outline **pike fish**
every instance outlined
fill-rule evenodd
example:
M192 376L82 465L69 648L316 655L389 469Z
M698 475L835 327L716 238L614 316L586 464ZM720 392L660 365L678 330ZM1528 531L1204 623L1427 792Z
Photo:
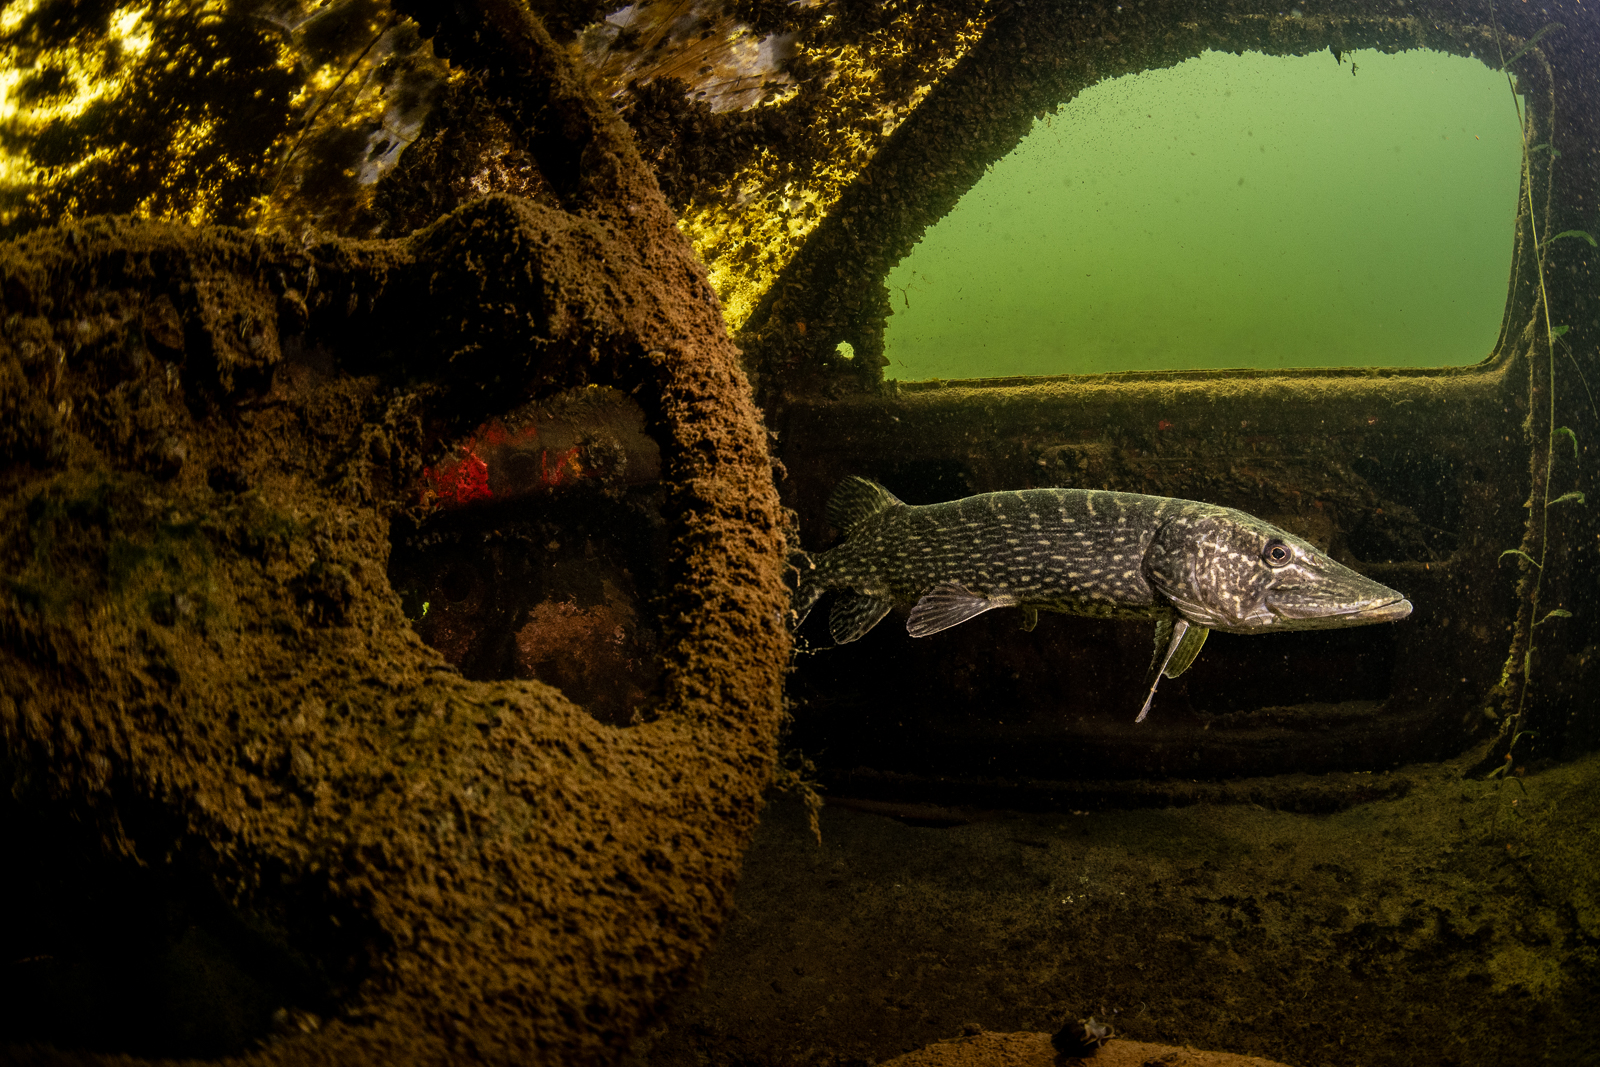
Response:
M1118 619L1152 619L1156 625L1156 648L1137 722L1145 719L1161 677L1176 678L1193 662L1211 630L1245 634L1353 626L1404 619L1413 607L1403 595L1344 566L1299 537L1238 510L1196 501L1121 492L1055 488L989 493L932 505L907 505L874 481L852 476L841 481L829 503L828 520L845 535L842 543L811 558L793 600L796 629L828 590L839 590L828 621L835 643L857 641L897 604L910 605L907 632L923 638L997 608L1022 608L1024 630L1034 629L1039 611Z

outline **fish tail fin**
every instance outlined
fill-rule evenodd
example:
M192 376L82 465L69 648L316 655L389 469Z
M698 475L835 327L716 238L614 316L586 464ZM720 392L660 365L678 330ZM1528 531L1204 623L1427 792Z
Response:
M875 481L849 475L839 483L830 499L827 510L829 522L847 538L855 535L866 521L890 508L906 505ZM856 640L877 624L893 605L891 598L848 591L836 602L830 616L830 631L837 644ZM791 559L800 576L791 606L792 630L798 631L815 605L829 589L841 586L838 580L827 581L827 551L815 558L798 551Z
M818 583L808 583L798 590L792 603L791 614L791 631L797 631L806 620L815 605L826 592L826 587Z
M802 550L796 549L791 553L790 566L798 576L797 585L791 603L790 631L798 631L815 605L826 592L828 587L819 580L817 564L811 555Z
M841 480L830 498L827 509L828 522L848 538L869 519L887 509L905 504L882 486L871 480L851 475Z

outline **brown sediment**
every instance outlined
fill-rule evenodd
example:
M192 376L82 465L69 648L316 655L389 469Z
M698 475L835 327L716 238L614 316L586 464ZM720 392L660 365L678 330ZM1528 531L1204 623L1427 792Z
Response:
M1134 795L1102 807L1086 797L1040 812L825 807L819 845L799 804L782 799L769 807L748 857L733 916L706 965L707 980L653 1030L642 1060L654 1067L751 1064L882 1063L926 1047L1025 1041L1040 1053L1063 1024L1092 1016L1118 1035L1084 1064L1116 1063L1137 1042L1248 1054L1302 1067L1410 1067L1418 1063L1592 1062L1600 1039L1591 1020L1600 958L1600 880L1590 830L1600 809L1600 757L1593 753L1498 785L1461 779L1477 753L1452 761L1345 779L1352 795L1363 776L1375 790L1408 783L1380 799L1302 814L1281 803L1313 782L1218 782L1203 803L1128 809ZM1131 1061L1165 1064L1167 1053Z
M1146 1067L1151 1064L1167 1067L1285 1067L1276 1061L1253 1056L1134 1041L1112 1040L1086 1056L1063 1055L1052 1046L1050 1034L1025 1032L1005 1033L982 1031L975 1034L939 1042L886 1061L882 1067L1061 1067L1090 1063L1097 1067Z
M610 708L614 717L625 725L630 719L632 710L646 707L646 695L654 683L654 651L641 636L634 603L605 582L603 602L584 608L575 601L541 603L534 608L528 622L516 632L517 660L521 675L549 680L586 705Z
M535 21L509 3L490 12L558 122L544 156L572 164L556 183L568 211L502 198L467 206L404 242L301 244L233 231L111 220L39 232L0 250L8 318L0 351L0 727L8 775L25 811L63 813L92 825L111 852L200 886L309 974L315 1002L285 1004L288 1033L241 1057L255 1063L584 1063L610 1058L683 982L719 927L773 764L787 641L780 567L784 544L763 431L703 275L618 123L584 94ZM548 684L465 680L414 634L387 579L390 521L415 506L419 474L443 435L469 429L518 400L595 382L637 392L662 453L667 582L657 609L661 676L641 726L607 727Z

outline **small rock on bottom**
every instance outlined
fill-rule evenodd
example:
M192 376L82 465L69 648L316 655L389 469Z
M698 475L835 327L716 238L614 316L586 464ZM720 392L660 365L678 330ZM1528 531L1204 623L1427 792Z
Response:
M1075 1057L1061 1055L1051 1046L1051 1035L1044 1033L1021 1032L1011 1033L981 1032L976 1035L944 1040L884 1062L880 1067L1060 1067L1091 1063L1096 1067L1287 1067L1279 1062L1252 1056L1117 1039L1111 1040L1091 1056Z

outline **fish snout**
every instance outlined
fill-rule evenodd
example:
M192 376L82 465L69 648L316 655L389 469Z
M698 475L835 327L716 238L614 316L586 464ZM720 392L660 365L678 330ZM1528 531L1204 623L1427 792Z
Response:
M1304 599L1286 598L1271 604L1280 628L1293 630L1336 628L1402 620L1411 614L1412 603L1392 590L1386 590L1388 596L1364 598Z
M1358 615L1363 621L1378 622L1387 622L1398 621L1407 617L1412 613L1413 606L1409 600L1402 596L1395 600L1358 611Z

